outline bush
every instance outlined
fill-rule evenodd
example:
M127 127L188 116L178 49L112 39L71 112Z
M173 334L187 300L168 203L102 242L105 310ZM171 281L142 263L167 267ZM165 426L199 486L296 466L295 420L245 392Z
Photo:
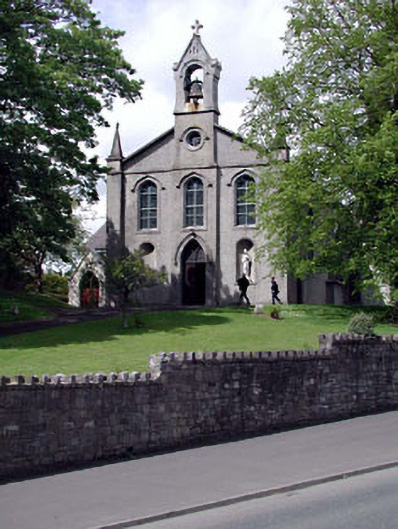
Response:
M53 273L49 273L47 274L43 274L42 279L42 294L55 298L68 304L68 277ZM33 283L28 283L25 287L25 293L32 294L37 292L37 285Z
M280 308L275 306L276 305L269 305L271 306L267 306L265 311L272 319L276 320L280 320L281 318L281 310Z
M362 312L353 316L350 321L348 328L348 333L362 334L360 335L370 336L374 335L374 328L375 324L373 316Z

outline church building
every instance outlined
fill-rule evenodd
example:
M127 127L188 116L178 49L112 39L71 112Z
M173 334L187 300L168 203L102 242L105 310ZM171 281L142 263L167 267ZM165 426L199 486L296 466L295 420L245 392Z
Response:
M199 31L203 27L196 22L193 35L179 62L173 65L175 88L174 127L131 154L123 156L119 131L117 127L110 155L107 160L110 171L107 178L107 216L106 229L102 228L94 238L95 244L71 279L71 302L78 306L82 301L81 283L88 271L98 279L97 303L101 306L107 304L106 293L100 259L101 251L106 251L109 256L118 255L124 247L130 251L141 250L148 265L167 274L167 283L143 290L141 302L148 306L213 306L230 304L239 301L237 280L245 273L250 283L247 293L252 305L269 303L271 299L270 278L275 274L283 302L330 303L343 303L343 290L337 282L327 281L327 277L301 283L293 278L279 275L258 252L262 239L256 228L255 203L249 198L248 190L267 166L266 160L258 160L256 151L242 150L242 138L219 124L218 85L221 74L221 63L211 56L203 45Z

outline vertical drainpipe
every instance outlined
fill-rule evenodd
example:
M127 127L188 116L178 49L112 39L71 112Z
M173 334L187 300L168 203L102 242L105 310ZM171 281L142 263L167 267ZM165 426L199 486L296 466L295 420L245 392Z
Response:
M120 240L119 253L121 256L123 251L126 247L125 234L125 220L126 198L126 180L123 165L123 159L120 164L120 168L121 174L120 173L121 183L120 218Z
M220 185L221 178L220 169L218 165L216 167L216 247L215 270L215 302L218 307L220 303L221 274L220 249L221 244L220 237L220 208L221 194Z
M220 236L220 226L221 194L221 170L218 164L218 156L217 133L215 126L214 125L213 131L214 139L213 143L214 149L214 156L216 172L216 244L215 267L215 302L216 306L219 306L220 302L221 274L220 264L220 249L221 245Z

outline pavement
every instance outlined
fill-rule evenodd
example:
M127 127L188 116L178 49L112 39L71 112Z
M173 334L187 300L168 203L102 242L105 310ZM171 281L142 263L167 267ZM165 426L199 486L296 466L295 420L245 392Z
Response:
M42 320L5 322L0 323L0 337L38 331L59 326L81 323L100 320L112 317L120 316L120 310L116 309L102 308L96 309L77 309L69 311L61 310L55 311L53 316ZM198 306L175 306L171 307L163 305L153 305L149 308L143 307L135 307L128 310L128 314L144 312L148 310L152 311L173 310L196 310Z
M82 310L60 311L53 316L42 320L8 322L0 324L0 336L5 336L37 331L60 326L99 320L119 315L119 312L115 310L103 309L98 309L94 310Z
M313 485L391 467L398 466L398 411L363 417L238 441L186 450L60 474L5 484L0 487L0 529L122 529L191 512L195 512Z

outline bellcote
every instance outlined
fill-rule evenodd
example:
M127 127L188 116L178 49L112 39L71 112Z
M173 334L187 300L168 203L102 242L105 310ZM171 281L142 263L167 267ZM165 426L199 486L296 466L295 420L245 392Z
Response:
M218 102L218 85L221 69L221 63L216 59L212 59L202 43L199 31L202 27L197 20L195 26L192 26L194 33L189 44L179 62L173 65L174 75L176 83L176 102L174 111L174 115L207 112L214 112L218 117L219 113Z

